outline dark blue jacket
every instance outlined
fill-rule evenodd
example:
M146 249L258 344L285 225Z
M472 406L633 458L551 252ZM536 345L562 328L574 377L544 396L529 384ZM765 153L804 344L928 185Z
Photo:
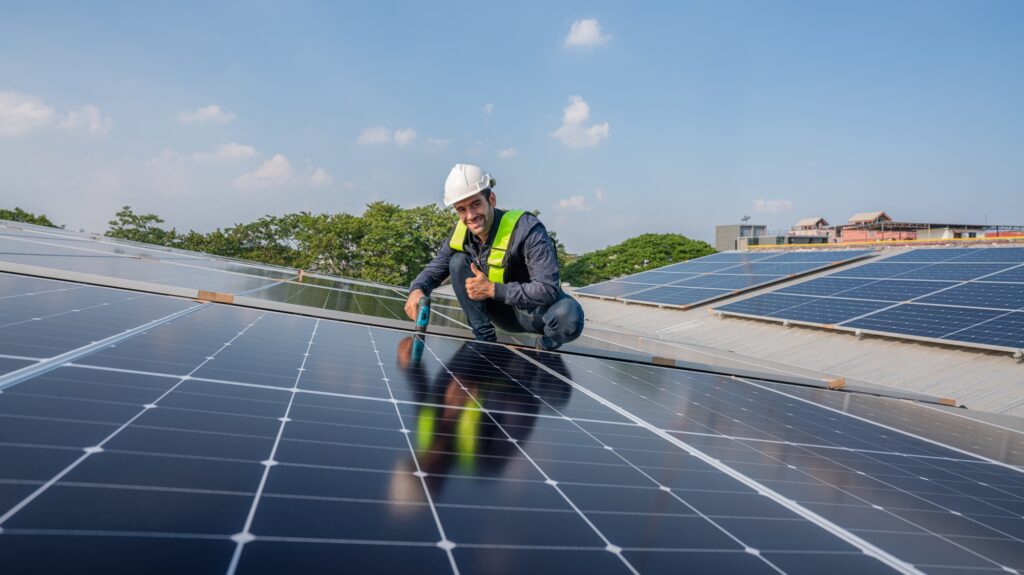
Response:
M519 308L549 306L556 302L561 294L558 264L555 247L542 223L530 213L524 213L518 221L513 231L509 246L504 283L496 284L494 300ZM435 257L414 280L410 286L410 290L421 289L427 295L449 276L449 261L455 252L449 245L450 233ZM481 244L478 238L467 230L468 241L464 245L466 255L486 274L488 270L487 259L503 210L496 209L487 244Z

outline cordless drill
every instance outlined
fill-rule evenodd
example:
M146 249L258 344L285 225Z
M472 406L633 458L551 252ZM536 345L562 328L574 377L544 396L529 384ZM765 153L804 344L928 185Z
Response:
M419 300L416 320L415 333L413 338L412 353L412 361L413 365L418 364L421 359L424 346L424 336L429 322L431 301L429 296L424 296Z

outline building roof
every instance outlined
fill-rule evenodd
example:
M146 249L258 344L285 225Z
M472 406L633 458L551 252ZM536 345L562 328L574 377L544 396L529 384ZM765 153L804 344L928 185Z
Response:
M796 225L800 227L805 227L816 226L820 224L827 226L829 225L828 221L821 217L814 217L810 218L804 218L799 220Z
M868 212L856 213L850 218L848 223L852 224L863 223L869 223L879 221L892 221L892 218L883 211L877 211L873 212Z

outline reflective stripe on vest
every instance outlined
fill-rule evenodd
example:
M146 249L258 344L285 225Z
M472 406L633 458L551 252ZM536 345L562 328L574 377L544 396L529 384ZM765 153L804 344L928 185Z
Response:
M521 210L509 210L502 215L488 258L488 279L495 283L504 283L504 276L507 252L515 225L525 212ZM464 245L468 228L460 219L450 240L449 245L454 251L465 252Z

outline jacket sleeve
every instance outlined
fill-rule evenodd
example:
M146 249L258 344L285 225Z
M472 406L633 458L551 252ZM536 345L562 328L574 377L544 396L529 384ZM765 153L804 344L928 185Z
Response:
M523 256L531 281L527 282L512 282L495 285L495 300L517 307L530 307L549 306L557 301L561 293L558 262L555 247L542 223L538 221L529 231L523 241Z
M446 241L441 247L432 261L426 265L426 266L412 282L409 288L410 292L419 289L423 290L424 294L428 295L446 279L447 279L450 273L449 268L449 262L454 252Z

